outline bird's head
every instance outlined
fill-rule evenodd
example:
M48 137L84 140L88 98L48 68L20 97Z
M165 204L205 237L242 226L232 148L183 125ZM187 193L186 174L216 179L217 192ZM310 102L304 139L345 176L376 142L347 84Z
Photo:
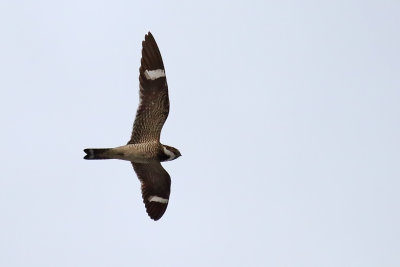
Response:
M179 150L173 147L165 145L161 145L163 146L163 151L165 155L165 156L167 156L166 162L167 161L173 160L181 156L181 154Z

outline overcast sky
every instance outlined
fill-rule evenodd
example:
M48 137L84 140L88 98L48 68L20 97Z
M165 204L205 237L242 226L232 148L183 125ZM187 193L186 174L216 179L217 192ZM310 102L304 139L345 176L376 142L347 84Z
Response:
M2 1L0 5L0 84L1 160L0 189L0 265L5 267L172 266L236 266L311 267L400 266L400 105L400 1L196 1L49 1ZM122 161L84 161L83 149L89 147L111 147L125 144L129 139L138 101L138 72L142 40L149 30L153 33L162 53L168 81L171 109L161 137L162 143L179 148L183 157L163 164L172 177L172 188L168 210L160 221L154 222L146 214L140 191L140 184L130 164Z

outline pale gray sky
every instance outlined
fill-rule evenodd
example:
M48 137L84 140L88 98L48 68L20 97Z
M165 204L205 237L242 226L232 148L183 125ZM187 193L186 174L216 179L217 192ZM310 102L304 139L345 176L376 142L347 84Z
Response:
M400 92L400 2L396 1L189 1L6 1L0 2L0 119L1 123L0 232L0 265L9 267L26 266L83 266L238 266L311 267L400 266L400 140L399 108ZM118 146L127 143L138 102L138 71L140 59L141 42L149 29L153 33L163 56L170 90L171 112L162 133L162 142L179 148L183 156L175 161L163 164L172 177L172 193L166 214L158 223L149 219L141 199L139 182L129 163L120 161L84 161L82 148Z

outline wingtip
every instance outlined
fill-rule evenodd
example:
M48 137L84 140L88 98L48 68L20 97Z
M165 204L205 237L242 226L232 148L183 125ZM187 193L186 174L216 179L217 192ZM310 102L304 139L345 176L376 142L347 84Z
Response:
M162 218L167 208L168 203L149 202L145 202L146 210L146 211L148 215L152 220L157 221L161 218Z
M162 218L164 213L163 213L160 215L156 214L158 215L152 215L148 214L148 215L153 221L157 221Z
M148 216L154 221L158 221L161 217L152 217Z
M145 36L145 40L149 38L153 38L154 40L154 38L151 32L149 30L148 32Z

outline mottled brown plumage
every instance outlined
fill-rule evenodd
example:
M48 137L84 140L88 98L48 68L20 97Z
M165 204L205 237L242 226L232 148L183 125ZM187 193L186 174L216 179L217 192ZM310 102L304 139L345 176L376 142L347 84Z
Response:
M140 100L136 115L130 140L127 145L114 148L92 149L84 149L86 154L85 159L118 159L131 161L133 167L141 183L142 197L148 214L152 219L157 220L161 218L167 207L169 201L171 178L159 162L173 160L181 156L180 152L176 148L160 144L160 136L162 128L169 114L169 108L168 87L166 79L164 66L160 52L156 43L151 33L149 32L142 43L142 54L141 65L139 71L139 75L140 91L139 89Z
M166 77L161 77L155 80L147 79L145 75L145 70L154 70L161 69L165 71L160 52L156 43L150 31L149 34L145 36L145 39L142 43L142 54L141 65L139 71L140 73L139 77L140 87L139 93L140 97L140 101L133 127L130 143L139 143L157 140L159 142L161 130L169 114L169 106L168 87Z
M164 213L167 207L167 203L154 202L149 201L150 197L156 195L164 199L169 199L170 191L171 180L169 175L159 162L155 162L146 164L140 163L131 163L136 173L141 181L141 186L143 201L145 205L146 209L148 213L154 220L158 220Z

